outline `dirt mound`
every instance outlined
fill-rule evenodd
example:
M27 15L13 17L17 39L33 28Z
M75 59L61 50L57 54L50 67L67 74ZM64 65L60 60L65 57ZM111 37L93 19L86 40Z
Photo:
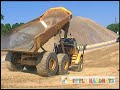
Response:
M103 27L95 22L87 18L78 16L77 17L73 17L70 22L69 31L70 34L71 32L72 36L72 37L76 38L77 42L83 44L94 44L104 42L113 40L117 38L118 36L118 35L110 30L106 29L108 28Z
M65 84L67 85L61 84L61 77L64 75L57 75L53 77L44 77L37 75L37 73L30 72L26 70L24 70L21 72L12 72L7 69L5 65L5 63L1 63L1 88L28 88L26 89L33 88L55 88L53 89L58 88L77 88L83 89L82 88L101 88L119 88L119 70L118 72L119 66L119 43L115 44L112 45L108 46L107 46L103 48L97 49L93 51L85 53L84 62L84 69L80 72L76 72L72 70L69 70L69 74L63 76L115 76L115 84Z

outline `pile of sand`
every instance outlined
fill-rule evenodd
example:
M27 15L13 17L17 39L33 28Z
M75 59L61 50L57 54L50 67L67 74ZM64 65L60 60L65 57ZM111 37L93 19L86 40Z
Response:
M76 38L77 42L83 44L94 44L104 42L113 40L117 38L118 36L118 35L110 30L106 29L108 28L103 27L95 22L87 18L82 17L78 16L77 17L73 17L70 22L69 30L69 34L71 31L72 37Z

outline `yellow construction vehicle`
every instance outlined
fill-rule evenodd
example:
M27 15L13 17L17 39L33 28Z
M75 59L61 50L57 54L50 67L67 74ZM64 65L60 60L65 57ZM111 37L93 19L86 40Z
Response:
M75 38L67 38L68 29L69 25L69 22L72 17L72 13L68 10L63 7L55 7L57 8L52 8L45 12L44 14L37 18L23 25L16 28L7 34L7 36L3 37L3 38L1 42L1 49L2 51L6 51L8 52L5 59L7 67L10 71L19 71L23 70L24 66L27 70L37 70L37 73L42 76L52 76L58 74L67 74L68 72L69 66L73 65L77 65L78 66L78 70L81 70L83 67L83 54L85 53L80 53L80 49L78 49L77 44ZM51 38L56 36L58 34L60 39L59 44L54 43L54 47L53 51L47 51L46 48L43 47L45 43L47 43ZM61 29L65 32L64 35L64 37L62 39L60 34L61 33ZM40 52L38 52L39 49L43 50Z

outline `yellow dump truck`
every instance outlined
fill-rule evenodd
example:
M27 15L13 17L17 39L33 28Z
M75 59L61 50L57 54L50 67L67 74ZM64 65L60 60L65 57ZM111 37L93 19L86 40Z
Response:
M58 74L67 74L70 65L74 65L74 64L78 65L78 70L80 70L82 69L83 61L83 53L81 54L79 53L79 49L77 48L77 44L75 39L73 38L67 38L68 29L69 25L69 22L72 17L72 13L68 10L63 7L55 7L57 8L52 8L45 12L44 14L37 18L23 25L16 28L7 34L7 36L3 37L1 45L1 49L2 51L6 51L8 52L5 59L7 67L10 71L19 71L23 70L24 66L27 70L37 70L37 73L42 76L52 76ZM43 45L50 39L58 34L60 38L59 44L54 43L54 50L52 51L46 51ZM63 38L61 38L60 33L61 33L61 29L65 32ZM38 52L38 50L41 48L43 50L42 52Z

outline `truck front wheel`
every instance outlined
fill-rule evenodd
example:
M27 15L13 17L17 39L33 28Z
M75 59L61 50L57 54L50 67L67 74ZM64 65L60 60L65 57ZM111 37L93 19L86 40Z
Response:
M64 75L62 74L67 74L68 73L69 65L69 60L70 62L68 55L66 54L59 54L57 55L58 59L58 63L59 63L57 74Z

